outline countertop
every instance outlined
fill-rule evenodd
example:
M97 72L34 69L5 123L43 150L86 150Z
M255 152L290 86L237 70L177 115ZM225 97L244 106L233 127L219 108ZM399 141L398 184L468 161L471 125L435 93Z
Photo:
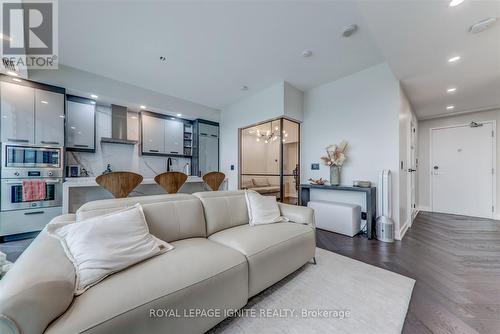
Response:
M67 178L63 184L63 186L68 187L89 187L98 186L95 180L95 177L77 177L75 178ZM204 182L201 177L193 176L189 176L186 183L202 183ZM156 183L153 178L144 178L141 184L154 184Z

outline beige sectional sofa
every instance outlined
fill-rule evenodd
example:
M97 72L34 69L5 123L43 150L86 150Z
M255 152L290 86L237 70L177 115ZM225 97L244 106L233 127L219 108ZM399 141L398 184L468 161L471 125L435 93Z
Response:
M314 212L308 208L279 204L282 215L289 218L291 222L249 226L244 191L220 191L200 193L150 196L90 202L81 207L75 215L64 215L54 219L59 222L65 221L69 223L110 212L140 202L143 208L151 233L175 246L173 250L130 267L105 279L79 296L74 297L75 272L58 241L42 231L0 283L0 333L203 333L227 317L226 311L243 307L250 298L296 270L312 259L315 253ZM198 310L220 310L220 315L191 317Z

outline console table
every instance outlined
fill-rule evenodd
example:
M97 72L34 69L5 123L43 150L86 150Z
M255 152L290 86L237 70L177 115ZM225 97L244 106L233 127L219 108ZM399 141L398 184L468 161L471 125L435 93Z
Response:
M376 187L365 188L357 187L341 186L325 185L321 185L301 184L300 187L300 205L307 206L307 204L310 200L310 190L313 189L331 190L340 191L348 191L361 192L365 193L366 199L366 210L367 232L368 239L371 239L375 237L376 204Z

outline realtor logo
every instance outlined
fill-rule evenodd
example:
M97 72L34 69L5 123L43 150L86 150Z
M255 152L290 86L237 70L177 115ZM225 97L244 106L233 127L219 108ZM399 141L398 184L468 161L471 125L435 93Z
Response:
M20 68L56 68L57 36L57 4L56 0L47 0L43 1L31 0L25 2L2 0L2 56L5 62L6 59Z

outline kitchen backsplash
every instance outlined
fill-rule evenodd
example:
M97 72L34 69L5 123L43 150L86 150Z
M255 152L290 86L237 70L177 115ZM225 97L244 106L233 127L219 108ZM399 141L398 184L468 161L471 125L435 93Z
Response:
M143 156L139 155L140 145L127 145L104 143L100 143L100 137L111 137L111 108L103 106L96 106L96 153L71 152L67 152L67 165L77 164L86 169L90 176L99 176L106 168L107 164L110 164L113 171L131 171L142 175L146 178L150 178L167 170L167 157L163 157ZM139 121L136 113L129 113L128 122L128 139L139 140ZM176 171L182 171L187 162L191 165L191 159L185 158L172 158L172 163L171 170Z

